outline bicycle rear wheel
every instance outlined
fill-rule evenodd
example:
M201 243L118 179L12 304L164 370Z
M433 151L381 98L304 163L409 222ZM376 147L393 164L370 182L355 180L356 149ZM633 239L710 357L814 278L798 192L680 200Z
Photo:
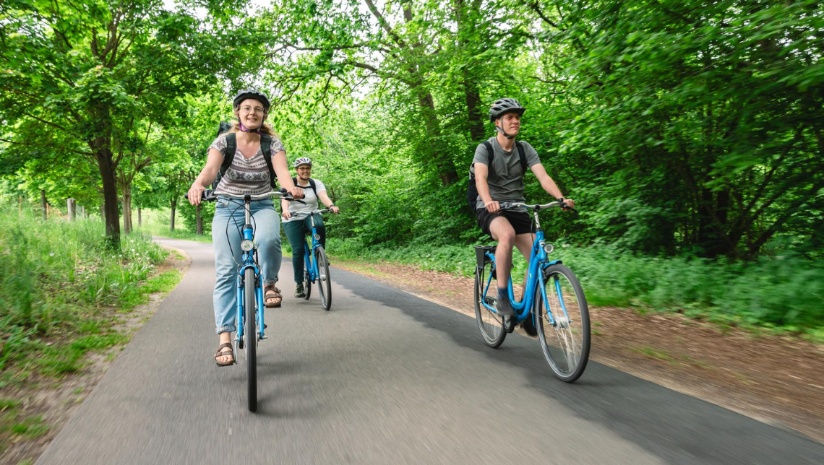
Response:
M538 336L546 360L557 377L566 382L574 382L582 375L586 367L590 350L590 323L587 305L582 288L577 278L569 268L560 264L550 266L544 270L544 288L547 299L547 309L541 294L541 289L536 290L534 310L538 321Z
M256 360L257 336L256 324L257 304L256 297L255 274L253 268L247 268L244 273L244 283L245 341L245 347L247 358L248 398L248 410L255 413L257 406L257 383Z
M489 347L498 348L503 342L507 334L502 317L489 309L484 304L484 299L487 305L495 307L497 300L497 281L494 276L494 270L491 261L485 260L482 268L476 266L474 288L474 302L477 325L485 342ZM492 275L492 278L487 287L487 282L490 278ZM484 297L485 290L487 295Z
M328 311L331 308L332 296L330 275L329 271L328 262L323 246L319 246L315 251L315 258L318 270L318 288L323 309Z

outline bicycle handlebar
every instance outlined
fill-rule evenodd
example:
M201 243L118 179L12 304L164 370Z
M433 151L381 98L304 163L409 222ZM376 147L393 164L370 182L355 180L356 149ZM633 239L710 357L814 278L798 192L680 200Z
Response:
M521 208L521 207L537 211L545 209L558 207L564 209L564 210L568 209L572 211L577 213L577 210L573 208L566 205L565 202L559 201L555 201L544 204L529 204L521 202L500 202L500 210L512 210L516 208Z
M222 193L220 196L241 200L245 200L248 196L250 201L263 200L273 198L285 198L288 200L293 200L290 194L283 188L281 189L267 193L261 194L236 194ZM214 190L208 189L202 192L201 201L216 201L218 197L214 192ZM184 195L183 198L188 200L188 195Z
M330 212L329 208L325 208L319 210L317 209L310 212L301 212L290 215L294 218L307 217L310 215L318 214L322 214Z

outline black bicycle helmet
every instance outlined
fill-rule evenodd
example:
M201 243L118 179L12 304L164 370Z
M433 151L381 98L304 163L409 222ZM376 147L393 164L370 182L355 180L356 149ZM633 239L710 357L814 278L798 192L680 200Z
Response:
M522 116L526 109L522 107L518 101L512 98L502 98L495 101L491 106L489 111L490 121L493 122L499 118L504 114L509 112L513 112Z
M254 99L260 102L264 106L264 110L267 114L269 112L270 104L268 97L262 92L258 90L254 89L241 89L238 93L233 100L233 106L236 110L242 101L249 99Z

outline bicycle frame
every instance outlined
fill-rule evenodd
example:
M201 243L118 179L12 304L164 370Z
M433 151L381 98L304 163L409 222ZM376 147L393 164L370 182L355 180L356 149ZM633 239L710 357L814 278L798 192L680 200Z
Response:
M314 252L320 245L320 238L315 223L314 214L321 214L328 211L328 209L316 210L308 214L312 224L310 235L311 237L311 246L307 243L304 237L305 244L304 249L304 259L305 269L309 274L310 279L312 283L316 282L320 274L317 265L316 261L312 259Z
M536 289L541 288L541 297L545 308L549 308L547 296L545 292L543 270L550 266L562 262L558 260L549 260L548 255L552 250L552 246L546 244L544 233L540 226L538 215L540 208L536 208L533 212L536 230L529 261L527 279L522 300L518 302L515 298L512 278L511 275L507 285L507 290L512 307L515 312L514 322L518 323L526 319L534 305ZM487 278L483 290L483 298L481 303L488 309L497 314L497 308L489 303L488 294L490 290L493 277L491 273ZM486 258L492 262L494 271L496 267L495 255L487 249L484 253ZM554 316L548 313L551 325L555 323ZM498 290L492 289L495 298ZM560 294L560 289L556 291Z
M254 230L251 224L251 212L249 204L250 200L248 195L244 200L245 219L245 223L242 230L242 240L251 242L252 246L250 250L243 250L241 263L238 268L236 298L236 317L237 325L236 338L236 343L240 344L245 334L245 308L251 308L245 300L244 290L247 283L245 283L245 271L251 268L254 272L254 283L257 308L256 316L258 335L258 339L265 339L264 327L263 293L260 275L260 268L257 262L257 248L254 242Z
M243 201L244 215L244 224L241 229L241 246L242 252L241 261L238 265L236 283L236 324L235 343L237 348L243 348L247 316L244 308L256 308L255 316L257 333L253 339L249 338L249 343L259 340L266 339L265 330L262 279L257 254L257 245L254 240L254 228L252 224L252 218L250 204L252 200L258 200L281 197L283 194L279 192L258 196L247 195L241 196L227 196L231 199L238 202ZM245 287L250 284L255 287L255 303L246 302ZM245 283L245 273L250 269L254 272L254 283ZM209 200L216 200L212 196Z

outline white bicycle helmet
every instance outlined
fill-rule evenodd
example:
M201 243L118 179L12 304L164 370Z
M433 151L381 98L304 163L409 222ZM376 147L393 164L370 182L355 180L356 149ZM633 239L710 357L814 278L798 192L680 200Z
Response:
M312 166L312 161L310 158L306 157L300 157L295 160L293 165L295 169L296 168L302 165L307 165Z

